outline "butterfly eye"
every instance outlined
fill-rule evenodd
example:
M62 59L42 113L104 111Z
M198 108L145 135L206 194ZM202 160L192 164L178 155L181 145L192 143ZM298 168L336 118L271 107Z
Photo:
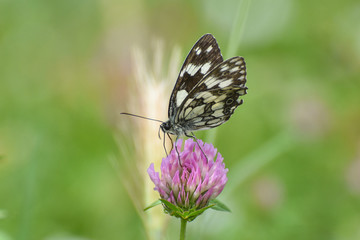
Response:
M165 132L171 129L171 125L169 121L162 123L160 127L161 127L161 129Z

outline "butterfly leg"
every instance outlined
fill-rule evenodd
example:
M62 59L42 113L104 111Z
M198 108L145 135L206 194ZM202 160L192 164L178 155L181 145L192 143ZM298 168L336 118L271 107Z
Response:
M179 137L178 135L175 141L175 149L178 156L178 161L180 166L182 167L182 165L180 159L180 155L177 148L176 143L179 138ZM172 139L169 134L168 132L167 135L169 138L171 142L171 147L172 145L171 151L173 150L174 144ZM165 136L165 133L164 134Z
M165 132L164 131L163 145L166 155L167 157L168 155L166 148L165 136ZM170 137L170 139L171 139L171 138Z
M175 142L175 149L178 156L178 162L180 166L181 168L182 166L180 158L180 155L178 151L177 146L176 144L179 138L179 136L177 136Z
M160 132L161 128L159 126L158 135L158 136L161 141L161 137Z
M174 142L172 140L172 138L171 138L169 133L167 133L168 137L169 138L171 143L171 147L170 152L174 149ZM176 140L177 142L177 137Z
M191 135L186 134L186 136L195 140L202 153L203 153L208 163L208 159L206 155L198 142L196 137L192 131L191 134Z

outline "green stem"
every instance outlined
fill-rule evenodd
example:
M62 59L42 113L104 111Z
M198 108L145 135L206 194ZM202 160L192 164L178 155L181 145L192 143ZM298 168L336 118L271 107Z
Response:
M185 240L186 227L187 221L188 220L181 219L181 223L180 236L180 240Z

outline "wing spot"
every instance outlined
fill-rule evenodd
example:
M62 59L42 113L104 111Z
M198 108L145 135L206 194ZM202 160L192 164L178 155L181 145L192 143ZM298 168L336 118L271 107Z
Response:
M193 101L194 99L193 98L189 98L185 103L184 106L190 106L190 105Z
M200 115L204 112L205 104L201 104L203 105L198 106L193 109L193 111L196 115Z
M233 68L228 72L232 73L240 70L240 69L238 66Z
M231 98L228 98L226 101L226 105L229 105L233 103L235 101Z
M215 80L216 82L216 78L214 77L209 77L208 80L207 78L205 82L204 80L204 84L209 88L211 87L208 87L212 85Z
M229 66L227 65L225 65L221 67L220 72L223 72L229 69Z
M218 96L215 101L215 102L219 102L224 100L227 96L228 95L224 94L220 96Z
M204 98L204 103L208 103L213 101L218 97L214 95L213 95L212 96L205 99Z
M185 67L180 73L180 77L183 77L186 70Z
M224 105L224 103L223 102L219 102L211 106L211 110L215 110L222 109Z
M246 93L246 89L242 89L240 90L239 91L238 89L237 94L241 95L245 95Z
M206 50L206 52L208 52L209 53L213 48L211 44Z
M214 111L215 112L211 115L213 116L217 118L218 118L224 115L223 111L221 110L223 109L221 109Z
M185 111L184 115L185 117L192 111L192 107L188 107Z
M206 86L209 88L211 88L218 84L222 84L220 83L224 80L220 79L215 79L209 83L206 83Z
M219 84L220 89L221 88L224 88L230 85L233 81L234 80L230 79L225 81L224 81Z
M239 88L243 88L247 89L245 86L245 82L241 82L241 85L240 83Z
M205 104L198 106L192 109L192 111L184 118L187 120L188 120L197 116L202 115L200 114L204 113Z
M222 120L218 118L215 119L211 120L210 120L205 123L209 125L210 125L218 123Z
M176 104L178 108L186 97L187 97L188 93L187 91L183 89L183 90L178 91L177 95L176 96Z
M193 64L189 64L187 68L186 67L186 71L189 75L193 76L197 73L201 66L202 65L197 66Z
M236 65L242 65L243 64L243 60L241 59L234 64Z
M203 74L207 73L211 66L211 63L209 62L205 63L201 68L201 73Z
M194 50L196 51L196 55L200 55L201 51L202 51L201 48L198 47Z
M196 123L200 122L204 119L200 117L198 117L193 119L192 118L191 122Z
M202 92L196 95L195 98L198 99L203 98L201 99L206 99L212 96L213 95L209 92L205 92L207 91L203 92Z

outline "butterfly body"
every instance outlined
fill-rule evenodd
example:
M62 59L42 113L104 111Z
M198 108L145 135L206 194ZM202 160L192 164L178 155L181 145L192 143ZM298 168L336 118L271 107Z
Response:
M160 129L161 128L163 132L173 134L171 135L183 136L187 134L183 126L181 125L172 125L171 121L169 120L160 125Z
M194 131L207 129L216 127L224 123L230 118L234 111L243 101L239 97L246 94L246 68L244 59L241 57L234 57L224 61L221 54L219 47L214 37L210 34L206 34L197 41L189 53L181 69L174 88L170 97L168 113L169 120L162 123L160 127L163 132L179 136L188 135Z

